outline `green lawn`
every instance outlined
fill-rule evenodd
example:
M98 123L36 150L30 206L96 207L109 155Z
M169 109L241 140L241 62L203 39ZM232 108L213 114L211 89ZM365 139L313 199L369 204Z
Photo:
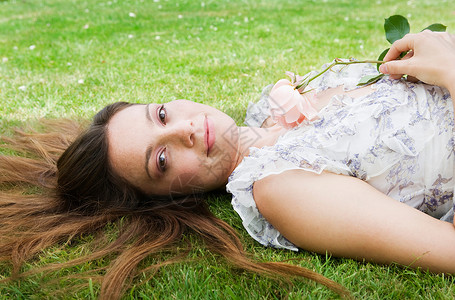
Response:
M163 102L183 98L212 105L231 115L241 125L248 102L257 99L263 86L283 78L286 70L302 73L315 69L337 57L355 57L361 59L375 59L388 45L383 33L383 19L398 13L409 19L413 33L432 23L444 23L452 33L455 27L455 8L451 0L372 0L352 1L340 0L291 1L287 0L124 0L103 1L49 0L0 0L0 129L7 133L10 127L41 118L89 118L106 104L116 101L147 102ZM230 205L228 195L209 198L212 210L238 230L248 251L261 261L289 261L315 270L347 287L356 298L384 299L391 298L452 299L455 294L454 278L441 275L433 275L396 266L380 266L305 252L299 253L265 248L250 239ZM337 297L330 290L307 281L296 281L291 285L232 269L221 260L199 247L195 247L189 257L201 259L162 268L150 281L139 278L124 298L188 299L201 298L225 298L234 299L255 298L323 299ZM86 264L43 277L35 276L0 288L0 298L37 299L58 296L62 298L94 298L100 287L89 280L77 279L55 280L61 276L78 274L107 264L107 259ZM47 263L67 261L88 251L85 242L92 237L83 237L77 245L48 249L42 256L25 267L29 268ZM0 266L0 278L11 271L6 267ZM71 287L80 284L82 288L75 292Z

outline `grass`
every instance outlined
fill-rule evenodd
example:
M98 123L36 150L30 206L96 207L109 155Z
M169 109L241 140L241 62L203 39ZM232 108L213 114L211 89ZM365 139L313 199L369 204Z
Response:
M440 22L448 26L451 32L455 26L455 10L449 0L369 1L326 0L322 1L255 0L184 0L96 1L44 0L26 1L2 0L0 4L0 129L8 133L9 128L41 118L89 118L106 104L116 101L147 102L164 102L180 98L185 98L215 106L229 114L241 125L247 103L257 99L263 86L283 78L286 69L304 74L337 57L355 57L361 59L375 59L388 45L383 34L383 19L394 14L402 14L409 19L413 33L432 23ZM238 230L248 251L260 261L279 261L288 260L313 269L347 287L356 298L382 299L387 298L452 299L455 292L454 278L395 266L382 266L302 252L298 253L264 248L249 238L238 217L230 207L229 196L217 196L209 199L212 210ZM297 281L291 286L233 269L200 247L195 247L189 257L202 259L162 268L150 281L141 277L125 295L125 299L142 298L163 299L224 298L235 299L254 298L325 299L337 296L324 288L307 281ZM105 265L107 261L96 261L43 277L38 276L0 287L0 298L34 299L51 298L55 292L81 283L81 290L58 294L60 298L95 298L100 287L89 280L58 280L59 276L80 273ZM82 242L76 245L49 249L26 267L66 261L88 251ZM0 272L0 277L10 274L7 268Z

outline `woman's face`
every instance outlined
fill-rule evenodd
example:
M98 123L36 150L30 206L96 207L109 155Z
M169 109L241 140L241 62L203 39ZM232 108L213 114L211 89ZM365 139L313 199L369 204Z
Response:
M145 193L154 195L187 194L194 192L209 191L220 187L226 183L228 177L237 164L238 130L234 121L227 115L213 107L185 100L177 100L164 104L133 105L116 113L109 122L108 127L109 159L115 172L130 183L139 188Z

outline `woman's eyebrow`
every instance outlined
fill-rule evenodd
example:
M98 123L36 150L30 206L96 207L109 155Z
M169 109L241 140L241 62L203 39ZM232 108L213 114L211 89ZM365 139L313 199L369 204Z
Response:
M153 149L152 145L148 146L146 151L145 154L145 164L144 166L146 173L150 179L153 179L149 168L149 162ZM154 122L150 114L150 109L149 111L150 104L145 105L145 109L146 119L153 123L154 125Z
M153 149L152 146L149 146L146 151L145 158L145 163L144 167L147 174L150 179L153 179L150 172L149 167L149 162L152 152Z

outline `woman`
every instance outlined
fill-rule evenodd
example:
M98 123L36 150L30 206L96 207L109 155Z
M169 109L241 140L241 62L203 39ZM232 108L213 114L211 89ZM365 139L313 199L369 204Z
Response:
M16 276L21 264L42 249L62 240L70 240L77 234L101 231L106 224L127 216L126 223L116 241L102 245L90 255L68 263L73 264L102 257L111 253L120 253L103 279L102 297L119 297L123 285L139 262L150 254L172 245L186 231L196 232L202 237L208 248L222 255L241 268L266 274L297 275L311 278L343 293L342 289L332 282L305 269L278 263L254 263L247 258L233 230L225 223L215 218L197 197L198 193L223 187L231 176L228 188L234 195L234 201L247 195L250 205L237 210L256 219L247 230L260 241L262 232L254 229L255 225L264 226L276 234L271 243L276 246L298 247L318 252L388 263L393 262L426 268L439 272L455 273L454 258L455 232L452 224L435 219L396 201L359 179L373 174L343 174L343 167L354 162L345 161L343 166L335 164L317 176L315 164L296 167L286 166L274 174L272 170L263 177L258 173L251 178L249 165L258 151L249 147L269 149L284 135L297 131L275 126L268 128L237 128L228 116L208 106L181 100L164 105L135 105L119 103L107 107L97 114L92 125L71 144L65 136L33 135L32 144L25 134L10 142L12 150L31 153L40 159L1 156L2 183L10 183L48 187L44 194L24 196L13 187L1 195L1 229L0 256L3 261L12 261ZM376 91L370 87L348 92L335 86L317 94L322 107L336 95L365 100ZM436 93L448 103L447 94L442 90ZM326 112L321 108L320 115L323 121ZM430 120L418 128L424 131ZM440 110L446 112L450 108L446 105ZM452 182L447 179L443 188ZM449 133L441 137L448 140ZM385 84L394 85L386 79Z

